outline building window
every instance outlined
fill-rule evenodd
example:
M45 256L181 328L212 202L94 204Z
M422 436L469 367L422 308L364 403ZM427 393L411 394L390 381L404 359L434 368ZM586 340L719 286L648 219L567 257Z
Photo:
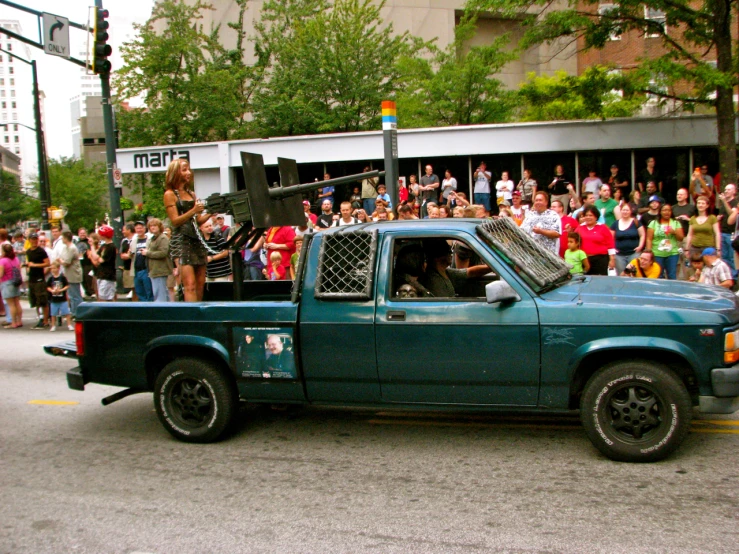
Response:
M10 93L11 93L10 95L11 97L15 97L15 90L11 90Z
M16 147L14 150L15 152L15 154L19 154L20 152L19 148Z
M0 78L0 86L4 86L5 85L5 81L4 78Z
M10 43L7 44L7 49L8 51L12 51L12 44ZM12 60L12 56L10 59Z
M9 143L9 136L7 135L4 136L4 141L6 144Z
M0 90L0 97L5 97L5 90Z
M13 121L17 121L17 113L13 113L12 115L12 119Z
M18 131L19 126L16 124L15 123L13 131L14 130L15 132L19 132Z
M12 106L10 106L14 109L16 109L16 102L14 101L11 102ZM3 101L3 107L5 107L4 103Z
M15 86L15 82L14 78L10 78L10 86ZM11 72L12 74L12 71Z
M664 11L646 6L645 7L645 19L649 21L649 25L645 31L645 38L657 38L667 33L666 19L666 15ZM658 28L661 28L662 32L658 32Z
M19 136L15 136L14 138L14 142L17 143L19 143Z
M609 27L609 40L615 41L616 40L621 40L622 30L620 26L620 21L614 17L609 15L609 12L616 10L616 6L612 4L602 4L598 6L598 14Z
M15 68L11 67L9 69L9 74L12 74L10 75L14 74L14 69Z
M3 57L4 56L0 55L0 64L3 60Z
M4 100L1 104L1 107L2 109L6 109L7 108L7 104Z
M7 113L3 113L2 115L2 119L3 121L7 121Z

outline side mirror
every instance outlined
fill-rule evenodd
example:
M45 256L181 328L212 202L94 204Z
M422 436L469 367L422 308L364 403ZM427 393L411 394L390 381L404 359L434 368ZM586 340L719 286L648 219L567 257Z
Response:
M488 283L485 287L487 303L492 304L497 303L516 302L521 300L521 298L515 290L504 280L499 280Z

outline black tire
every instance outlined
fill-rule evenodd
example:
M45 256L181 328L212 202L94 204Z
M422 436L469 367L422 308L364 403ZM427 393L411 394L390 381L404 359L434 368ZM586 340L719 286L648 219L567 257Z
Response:
M213 442L222 438L227 434L238 408L238 399L232 384L219 369L203 360L191 358L182 358L169 363L157 377L154 390L154 401L157 414L161 422L168 432L178 439L186 442L201 443Z
M586 384L581 400L581 421L591 442L606 456L613 460L628 462L653 462L663 459L677 449L689 431L692 414L692 405L689 393L681 380L664 365L643 360L628 360L610 364L595 373Z

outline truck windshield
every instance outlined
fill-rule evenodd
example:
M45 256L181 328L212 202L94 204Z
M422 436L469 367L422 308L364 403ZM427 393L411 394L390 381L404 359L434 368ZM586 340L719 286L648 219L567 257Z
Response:
M500 254L501 259L520 275L535 292L539 293L565 282L570 278L569 267L562 259L535 243L527 234L520 230L513 220L509 218L499 218L493 220L489 220L476 227L477 232L486 243Z

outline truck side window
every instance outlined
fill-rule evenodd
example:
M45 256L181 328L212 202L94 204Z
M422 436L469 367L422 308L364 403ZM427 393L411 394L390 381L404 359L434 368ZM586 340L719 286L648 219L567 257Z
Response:
M421 239L405 239L396 241L394 251L393 275L391 285L395 299L408 300L427 298L449 299L456 298L472 298L485 299L484 285L494 277L486 277L492 270L481 261L475 250L466 243L451 237L431 237Z

